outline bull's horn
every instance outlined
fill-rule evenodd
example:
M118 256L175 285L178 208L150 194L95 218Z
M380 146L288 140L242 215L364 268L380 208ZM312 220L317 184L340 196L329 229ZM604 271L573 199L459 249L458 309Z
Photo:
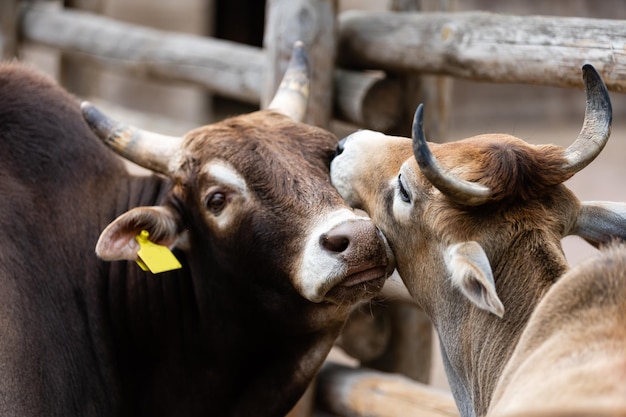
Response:
M123 157L147 169L167 175L171 175L170 162L178 153L183 138L166 136L150 132L117 122L107 116L89 102L81 102L81 108L83 117L93 132L111 149Z
M290 117L296 121L303 121L306 113L309 94L309 75L310 69L307 54L303 42L297 41L294 46L288 66L282 80L274 97L268 106L268 109L276 110Z
M413 145L413 149L414 155L422 173L438 190L451 199L461 204L471 206L477 206L487 201L491 194L491 190L487 187L478 183L467 181L454 176L442 168L428 147L423 128L423 104L419 104L414 117L412 129Z
M612 108L610 98L604 82L593 66L589 64L585 64L582 68L583 76L586 92L586 108L583 126L578 137L564 152L564 156L567 161L563 168L564 172L572 175L581 170L597 157L606 144L610 135L612 116Z

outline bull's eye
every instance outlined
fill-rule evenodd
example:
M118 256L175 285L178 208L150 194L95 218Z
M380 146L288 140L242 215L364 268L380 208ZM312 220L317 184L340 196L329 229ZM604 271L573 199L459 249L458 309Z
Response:
M404 186L403 183L401 173L400 175L399 173L397 183L398 181L398 192L401 199L403 201L409 204L411 200L410 195Z
M206 206L208 210L215 214L217 214L222 211L226 203L227 199L225 194L221 192L216 192L208 196L206 202Z

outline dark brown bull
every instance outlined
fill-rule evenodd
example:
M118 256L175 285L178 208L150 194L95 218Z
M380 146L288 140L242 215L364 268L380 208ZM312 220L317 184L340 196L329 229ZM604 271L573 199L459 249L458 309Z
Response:
M299 123L280 111L286 103L288 113L299 118L308 86L301 72L304 63L296 60L271 108L196 129L181 138L162 137L118 124L85 103L83 113L98 135L127 157L160 173L141 177L128 174L121 160L98 140L83 119L77 101L45 77L16 63L0 66L0 237L3 247L0 253L0 414L4 416L283 416L301 395L327 355L353 304L377 293L393 266L383 239L370 220L354 213L330 184L329 165L337 141L329 132ZM183 268L155 276L137 267L137 234L146 229L150 240L173 248ZM301 49L294 56L305 58Z
M536 304L568 267L561 245L563 236L577 234L597 246L616 238L626 239L626 204L605 202L581 202L563 183L592 161L604 147L610 134L611 106L607 90L599 75L591 65L583 67L587 98L585 121L579 137L566 149L553 145L532 145L510 135L490 134L442 144L427 143L422 128L422 107L417 109L412 140L369 131L360 131L341 141L338 155L331 164L332 181L347 201L368 212L386 236L396 256L397 268L412 297L431 317L440 338L445 369L456 401L463 416L484 415L501 372Z

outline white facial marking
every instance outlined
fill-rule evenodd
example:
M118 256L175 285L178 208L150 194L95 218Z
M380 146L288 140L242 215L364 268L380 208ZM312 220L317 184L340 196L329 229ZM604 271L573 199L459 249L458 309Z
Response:
M337 281L342 279L346 271L347 266L343 261L341 256L334 256L322 247L320 240L320 236L339 224L347 221L361 219L368 219L368 217L356 215L352 210L346 208L334 211L319 217L312 222L312 228L307 234L305 247L296 272L296 287L305 298L313 302L322 302L327 291L335 285Z
M396 177L391 180L391 186L394 190L393 211L396 220L403 223L411 221L411 215L415 201L418 196L415 190L411 187L412 181L415 176L413 170L408 167L406 163L402 165L399 173L399 177ZM404 188L410 198L409 202L404 201L401 196L399 180L401 181Z
M363 155L367 155L367 152L351 152L350 148L357 145L360 151L368 147L368 142L379 140L386 135L378 132L367 130L362 130L352 134L345 139L344 152L332 160L331 165L331 180L333 185L344 199L352 204L358 202L358 196L354 194L354 189L352 185L352 178L355 172L359 172L360 159Z
M216 160L208 163L203 170L211 179L214 184L209 191L215 187L221 187L237 194L231 197L227 205L223 211L213 218L220 230L226 228L234 219L237 214L236 208L241 201L247 199L249 194L248 188L244 178L239 173L230 163L222 160Z
M209 163L204 167L204 171L215 180L215 182L222 184L235 189L242 194L247 194L247 185L244 179L234 167L228 162L221 160L216 160Z

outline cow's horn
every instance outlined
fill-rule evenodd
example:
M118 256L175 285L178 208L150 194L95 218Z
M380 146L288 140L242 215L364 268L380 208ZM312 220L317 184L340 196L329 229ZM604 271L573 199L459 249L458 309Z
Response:
M491 190L487 187L478 183L467 181L454 176L442 168L428 147L423 128L423 104L419 104L414 117L412 129L413 145L413 149L414 155L422 173L436 188L449 198L463 205L476 206L481 204L487 201L491 194Z
M604 82L594 67L589 64L585 64L582 68L583 78L586 91L586 108L583 126L578 137L564 152L564 156L567 161L563 168L564 172L572 175L581 170L597 157L606 144L610 135L612 116L612 108L610 98Z
M297 41L294 46L288 66L282 80L274 97L268 106L268 109L276 110L290 117L296 121L303 121L306 113L309 94L309 86L310 82L309 71L310 73L308 58L303 42Z
M83 117L91 129L104 143L121 156L145 168L167 175L171 175L170 161L180 150L182 138L166 136L150 132L117 122L107 116L89 102L82 102L81 107Z

